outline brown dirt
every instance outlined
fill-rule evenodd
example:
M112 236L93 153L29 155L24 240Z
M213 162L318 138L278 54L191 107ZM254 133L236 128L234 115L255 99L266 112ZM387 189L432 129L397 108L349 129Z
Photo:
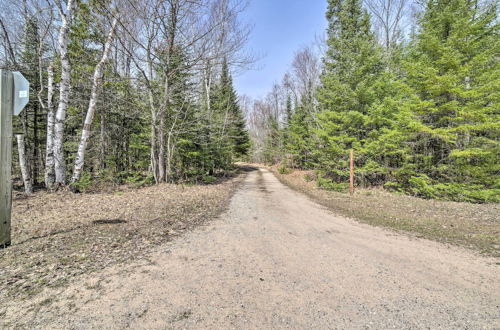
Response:
M12 232L12 247L0 251L0 300L17 298L22 299L30 298L45 288L58 287L65 284L76 276L101 270L113 264L147 256L151 248L164 243L183 232L197 225L202 224L218 215L227 207L231 195L242 178L238 177L214 185L196 186L171 185L167 184L137 189L123 189L113 193L75 194L68 192L49 193L41 192L27 198L16 198L13 203ZM0 316L4 308L0 302Z
M392 193L380 188L366 189L356 189L354 196L344 193L323 190L318 188L315 181L310 179L315 177L314 172L310 171L293 170L290 174L279 174L276 166L270 168L280 181L294 189L306 194L322 205L341 215L347 216L368 224L389 228L410 233L415 236L435 240L440 242L458 245L477 250L486 255L500 257L500 204L478 204L433 200L429 200L400 194ZM309 177L309 182L305 178Z
M0 325L29 328L116 329L130 328L167 329L189 328L300 329L369 329L419 329L423 328L442 329L498 329L500 325L500 274L498 270L498 259L479 256L469 250L399 234L340 217L280 183L268 170L261 169L250 173L232 199L228 210L219 220L197 228L168 243L160 245L150 256L125 264L118 264L96 273L79 277L68 288L50 288L30 300L9 302L0 319Z

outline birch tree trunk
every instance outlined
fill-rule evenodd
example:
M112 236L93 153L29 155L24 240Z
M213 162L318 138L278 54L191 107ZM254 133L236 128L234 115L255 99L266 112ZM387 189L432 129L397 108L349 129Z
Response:
M46 145L45 175L45 184L48 189L52 189L55 182L54 154L54 132L55 114L53 106L54 84L54 75L53 66L54 65L50 64L47 70L48 76L47 89L47 122Z
M66 169L64 155L64 126L69 100L71 85L70 77L71 69L71 65L69 61L68 47L69 37L69 32L71 24L74 7L74 0L68 0L65 14L60 2L57 3L62 22L59 32L58 43L59 52L61 64L61 78L59 92L59 102L56 114L55 113L54 136L53 142L54 146L54 152L53 152L56 182L57 185L65 185L66 181Z
M104 46L104 50L101 59L95 68L92 89L87 112L78 149L76 156L72 179L71 181L75 182L79 180L84 165L85 153L86 148L90 134L90 131L94 116L97 102L99 95L100 88L102 84L102 72L105 64L108 59L112 44L115 34L118 21L116 17L113 21Z
M26 159L26 152L24 139L24 135L22 134L16 134L16 136L18 147L19 161L23 180L26 194L31 194L33 193L33 189L31 180L30 173Z

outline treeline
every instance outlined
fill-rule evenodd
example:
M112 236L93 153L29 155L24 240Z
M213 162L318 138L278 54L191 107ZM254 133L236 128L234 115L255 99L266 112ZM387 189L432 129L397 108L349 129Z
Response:
M256 158L268 162L282 162L283 171L287 167L318 170L318 186L328 189L344 191L349 177L349 150L354 149L357 186L379 186L421 197L477 202L500 202L500 63L500 43L497 2L477 0L428 0L417 4L407 0L369 0L364 7L361 0L329 0L327 14L328 28L324 53L305 49L297 53L290 71L265 99L254 103L251 124Z
M30 0L18 1L4 0L0 6L0 68L21 72L31 82L30 103L20 117L15 119L14 132L23 133L25 144L19 147L25 151L28 181L52 189L68 185L77 191L99 182L132 183L176 182L182 180L210 182L232 168L234 161L247 155L250 143L243 114L233 85L231 70L245 68L253 59L243 51L250 29L238 19L247 4L242 0L123 0L109 1L75 0ZM14 166L18 167L16 155Z

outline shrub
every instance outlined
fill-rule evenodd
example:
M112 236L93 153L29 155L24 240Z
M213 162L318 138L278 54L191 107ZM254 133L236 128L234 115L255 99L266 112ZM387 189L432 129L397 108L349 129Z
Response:
M432 181L426 174L421 174L417 176L413 176L408 180L409 186L409 190L414 196L418 196L426 198L436 198L436 189L432 185Z
M217 178L213 176L208 175L204 175L206 176L203 176L202 180L204 184L212 184L216 182L217 180Z
M81 175L79 180L75 182L70 183L69 187L71 191L76 192L84 192L82 193L88 192L94 183L94 179L93 178L89 173L85 172L84 171Z
M338 183L334 182L330 179L319 176L317 179L317 186L322 189L331 191L342 192L346 192L349 188L349 184L347 183Z
M315 174L310 173L306 173L304 176L304 180L307 182L310 182L316 180L316 178L317 178Z
M278 172L281 174L287 174L291 173L291 170L288 168L287 167L285 162L282 162L278 168Z
M131 173L127 173L127 175L123 177L123 182L126 184L131 185L137 188L153 184L154 182L154 178L152 174L146 175L140 172L129 172Z

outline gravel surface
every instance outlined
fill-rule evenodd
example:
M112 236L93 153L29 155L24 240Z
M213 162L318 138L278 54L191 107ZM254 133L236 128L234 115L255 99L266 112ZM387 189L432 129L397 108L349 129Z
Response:
M435 240L444 243L448 243L465 247L479 251L486 256L500 257L500 203L477 204L429 199L425 199L387 191L381 188L356 188L354 195L350 196L348 192L344 193L320 189L315 181L316 175L314 171L294 170L285 174L280 174L277 166L269 168L278 178L281 182L296 190L305 194L320 204L332 210L336 213L371 225L384 227L409 234L413 236Z
M32 299L15 305L3 314L7 323L29 328L104 328L108 329L139 328L161 329L170 328L204 328L267 329L271 328L406 329L500 329L500 278L497 259L480 256L468 250L418 238L413 238L360 223L336 215L282 184L268 170L260 169L248 174L242 186L233 197L228 211L218 220L189 232L175 240L157 247L149 257L131 263L112 266L101 272L82 276L68 287L48 290Z

